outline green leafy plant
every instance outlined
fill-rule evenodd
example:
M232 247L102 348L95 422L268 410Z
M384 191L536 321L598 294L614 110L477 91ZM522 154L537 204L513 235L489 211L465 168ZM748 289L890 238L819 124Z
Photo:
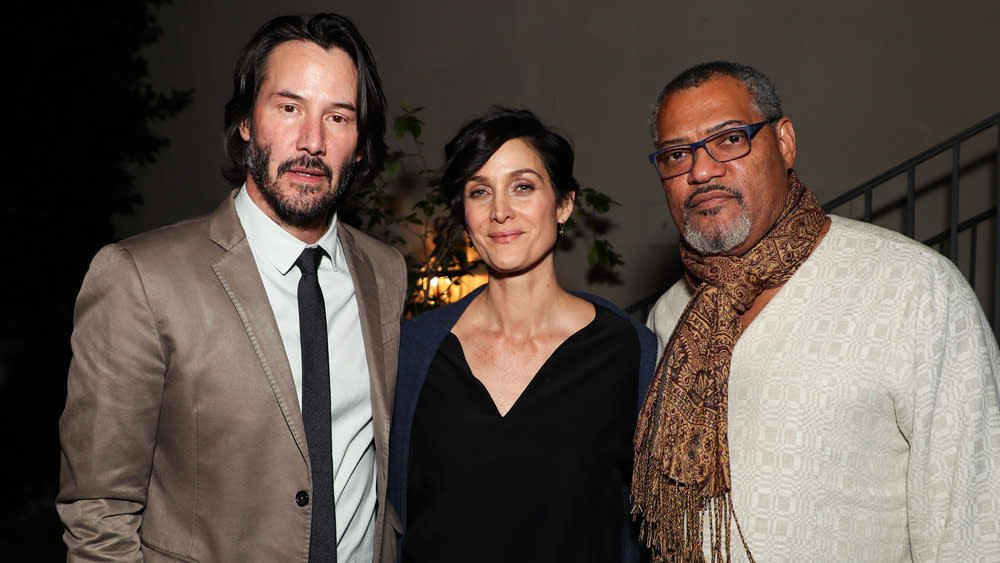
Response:
M406 315L410 317L449 303L455 293L453 289L476 281L469 275L482 269L482 261L470 250L463 235L449 228L449 205L432 186L434 171L426 165L421 138L425 124L420 118L421 107L412 108L405 104L392 122L392 132L396 141L387 154L385 169L374 184L351 194L337 212L345 221L400 249L406 258L408 273L408 295ZM620 284L619 266L624 264L621 256L604 236L612 227L605 215L618 202L592 188L583 188L577 196L574 214L566 224L566 235L559 243L559 248L570 249L581 240L589 242L587 278L589 282ZM402 209L406 202L416 199L408 210Z

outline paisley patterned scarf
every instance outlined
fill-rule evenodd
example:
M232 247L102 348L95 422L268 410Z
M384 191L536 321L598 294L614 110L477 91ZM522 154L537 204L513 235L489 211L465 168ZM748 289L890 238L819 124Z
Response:
M703 526L710 527L711 561L729 561L730 523L733 518L728 441L728 379L733 349L743 329L739 316L749 308L762 291L783 285L814 250L827 219L811 192L789 171L790 187L786 203L775 225L755 246L741 256L700 256L682 243L681 254L688 277L696 286L695 294L682 314L667 344L638 421L634 443L635 461L632 487L633 515L642 517L642 536L653 551L655 561L703 562ZM746 540L742 540L748 556L753 561Z

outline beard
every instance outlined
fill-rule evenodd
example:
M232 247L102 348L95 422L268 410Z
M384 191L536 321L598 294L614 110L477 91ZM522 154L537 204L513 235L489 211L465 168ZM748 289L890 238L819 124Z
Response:
M743 244L750 235L751 225L743 200L742 194L735 189L723 186L712 185L701 188L689 195L684 204L684 240L692 249L702 255L714 255L729 251ZM735 196L741 210L740 216L733 222L715 227L710 230L702 231L692 227L690 219L691 215L690 203L694 196L715 190L720 190ZM717 208L700 213L704 215L716 215L721 211Z
M274 178L270 176L271 151L269 147L258 142L252 122L250 129L250 137L247 149L248 172L256 184L261 194L282 222L297 227L306 227L326 218L335 210L338 202L348 190L353 179L355 161L353 155L346 158L339 171L336 188L333 190L333 174L331 169L321 158L305 155L283 161L278 167ZM292 193L283 193L277 182L284 173L295 167L300 167L320 170L326 180L324 185L312 186L289 182Z

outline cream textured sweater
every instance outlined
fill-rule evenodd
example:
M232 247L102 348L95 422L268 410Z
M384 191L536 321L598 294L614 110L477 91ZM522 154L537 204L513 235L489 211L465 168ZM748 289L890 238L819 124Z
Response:
M830 231L807 260L750 325L734 348L729 385L729 436L735 512L756 561L1000 562L1000 361L997 344L976 297L952 263L934 251L903 236L871 225L834 216ZM692 293L683 279L659 298L646 324L656 332L661 351ZM734 561L746 560L734 524L732 547Z

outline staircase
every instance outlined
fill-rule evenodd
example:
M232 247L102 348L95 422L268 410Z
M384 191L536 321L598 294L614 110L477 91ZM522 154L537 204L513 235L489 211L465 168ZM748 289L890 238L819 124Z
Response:
M830 201L823 206L827 212L868 222L899 232L935 248L958 266L978 296L996 334L1000 339L1000 223L997 216L997 207L1000 202L1000 113L997 113ZM636 303L626 310L644 321L661 292Z

